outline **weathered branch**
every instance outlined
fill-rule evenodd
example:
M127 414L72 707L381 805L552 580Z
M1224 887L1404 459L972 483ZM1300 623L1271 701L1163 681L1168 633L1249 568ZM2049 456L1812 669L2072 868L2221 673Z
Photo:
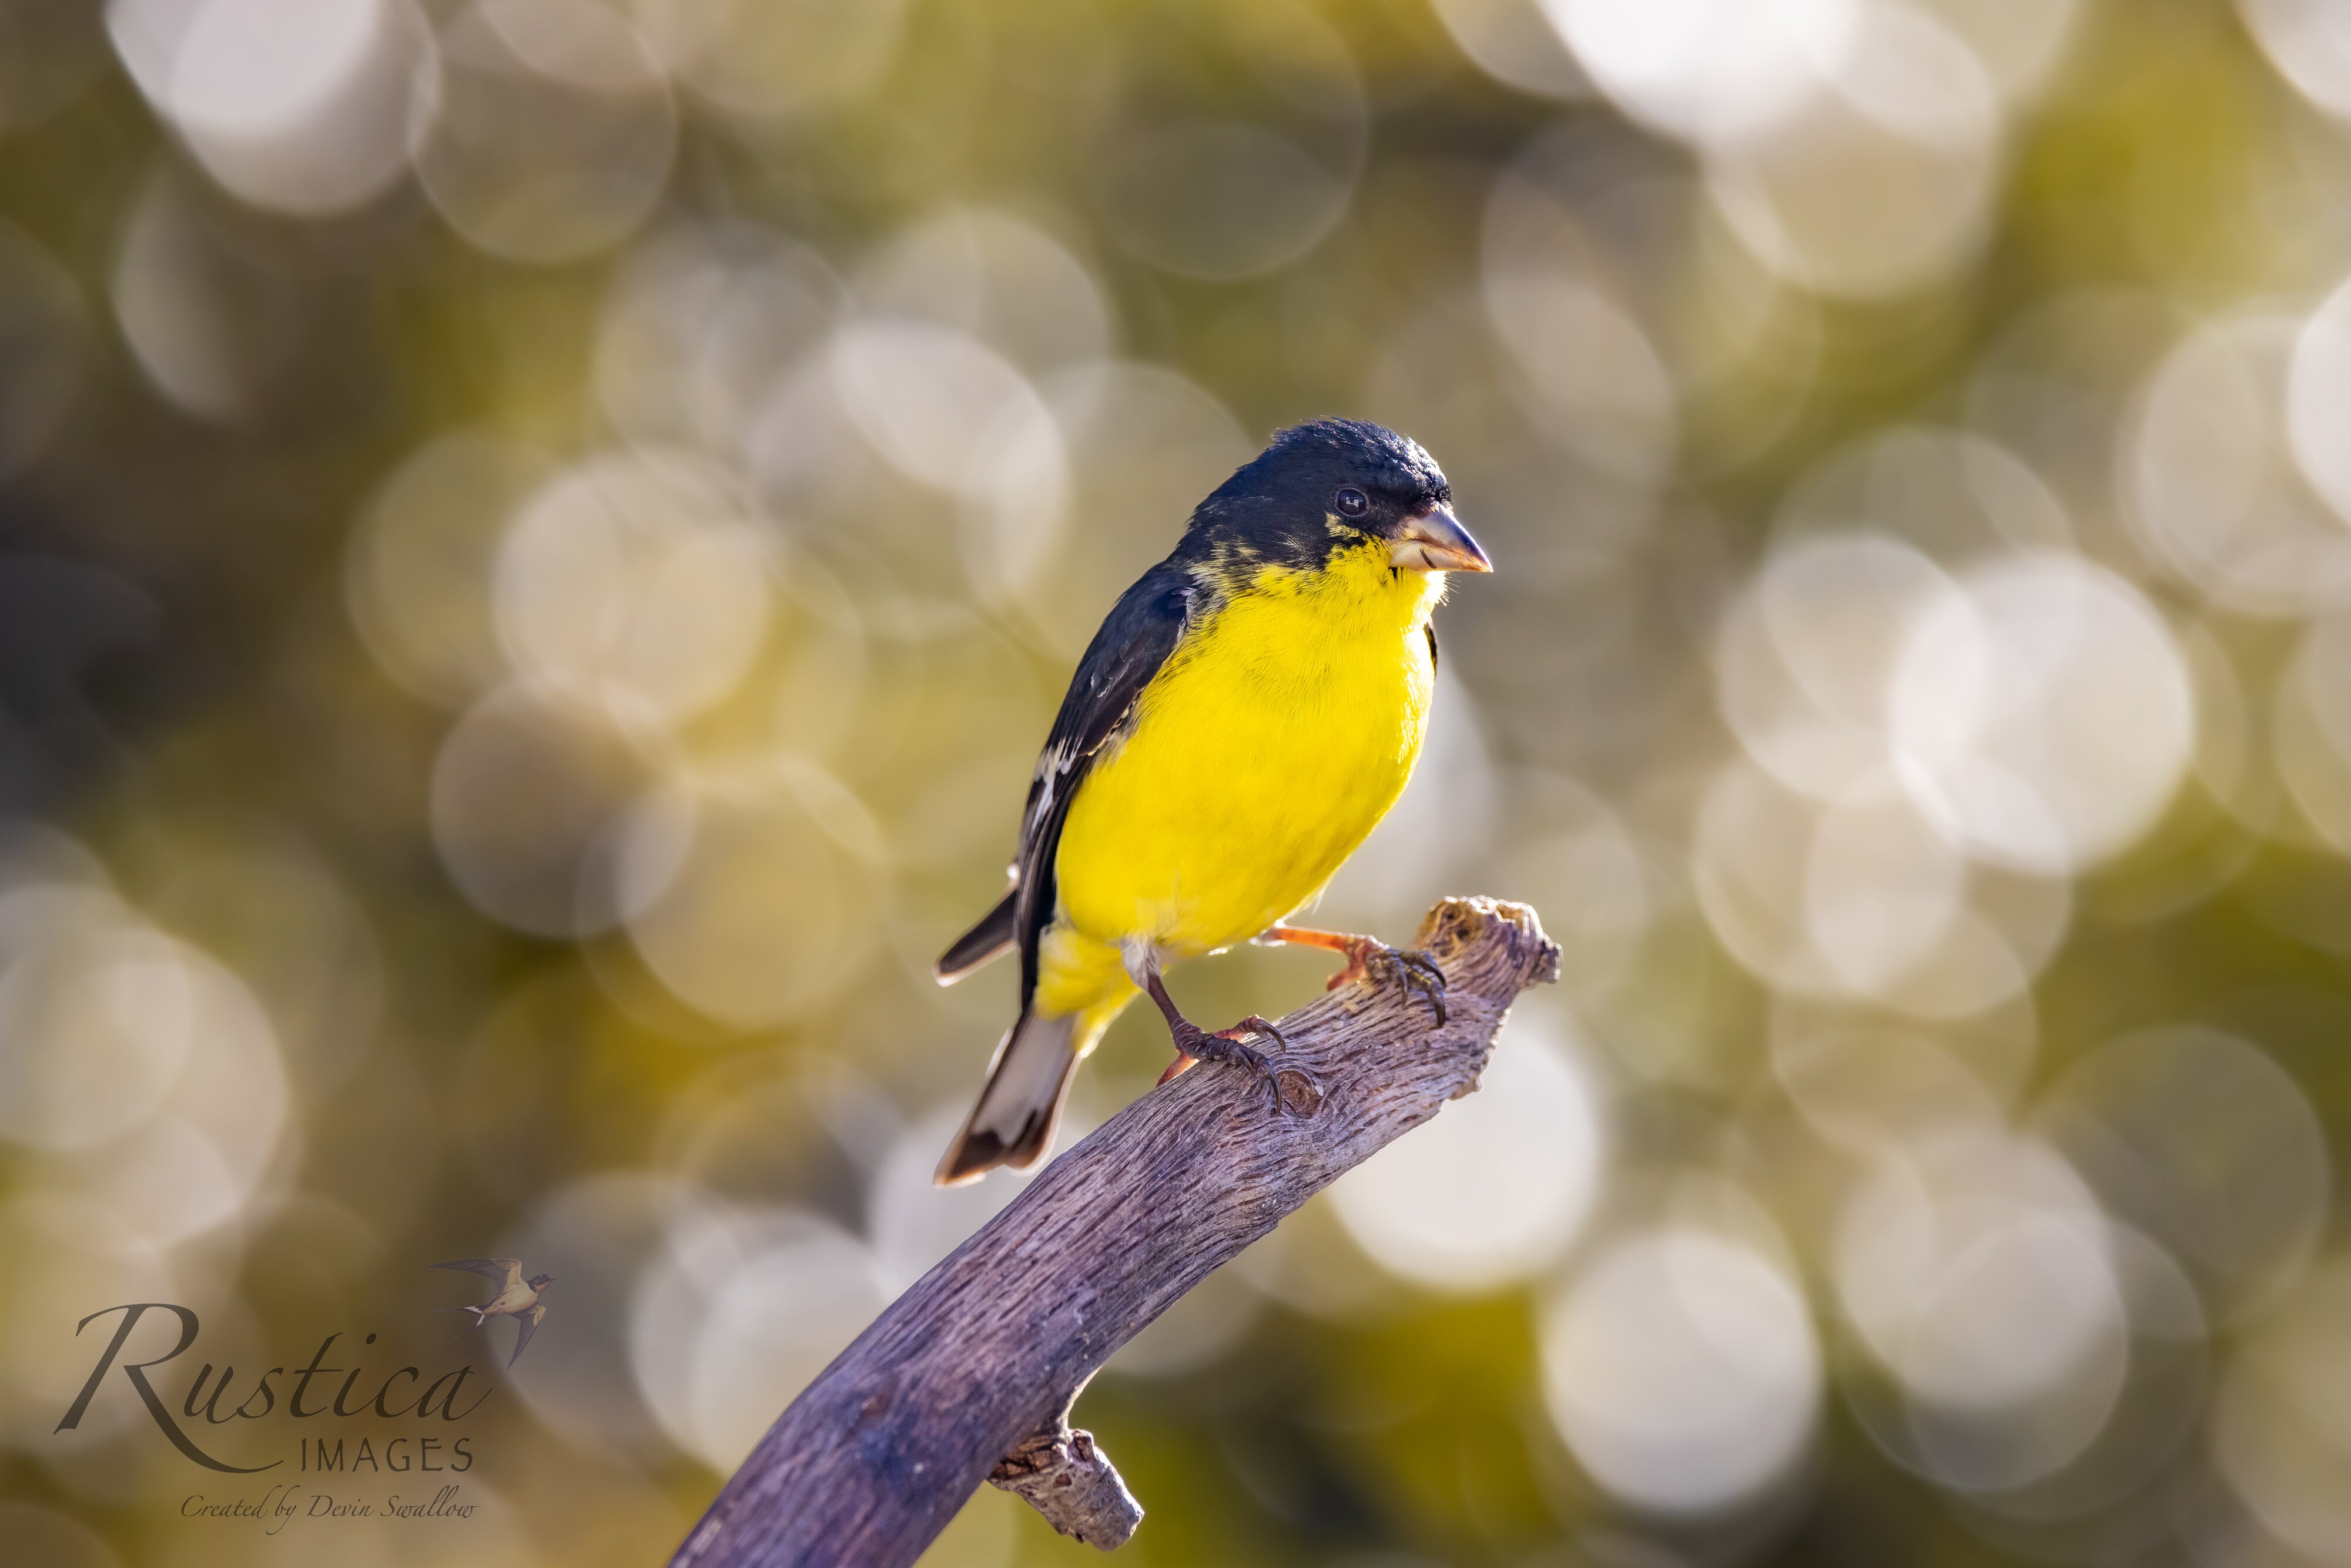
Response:
M987 1478L993 1484L1023 1498L1063 1534L1107 1551L1124 1543L1139 1524L1144 1511L1115 1469L1085 1430L1070 1428L1065 1418L1057 1420L1052 1429L1029 1437L1001 1459Z
M1482 899L1447 899L1430 912L1416 940L1445 972L1447 1022L1394 969L1312 1002L1279 1024L1290 1042L1278 1094L1238 1068L1205 1064L1140 1099L1054 1162L1005 1210L891 1305L778 1418L677 1552L672 1568L912 1563L984 1479L1020 1493L1061 1529L1108 1550L1130 1536L1142 1511L1090 1436L1069 1428L1066 1413L1083 1383L1118 1348L1207 1275L1354 1165L1475 1087L1500 1021L1520 990L1556 977L1558 956L1530 908Z

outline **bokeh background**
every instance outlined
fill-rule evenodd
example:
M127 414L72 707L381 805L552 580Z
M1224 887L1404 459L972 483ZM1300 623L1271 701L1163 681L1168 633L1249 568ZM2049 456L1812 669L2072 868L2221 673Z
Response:
M1274 426L1326 412L1381 418L1428 445L1499 567L1448 606L1436 733L1409 795L1324 901L1323 919L1402 940L1441 892L1529 899L1565 948L1562 982L1516 1012L1487 1082L1228 1267L1112 1363L1078 1407L1147 1504L1135 1564L2132 1564L2262 1568L2351 1563L2351 1257L2336 1218L2351 1059L2351 7L2325 0L5 0L0 57L0 1556L47 1565L658 1562L795 1387L1017 1185L935 1192L927 1178L1012 1007L1008 970L938 991L928 960L998 894L1029 768L1075 657L1110 601ZM179 1518L181 1498L221 1484L169 1449L117 1379L76 1433L51 1431L95 1358L76 1321L134 1299L200 1310L202 1361L290 1361L333 1331L409 1358L502 1354L446 1339L475 1282L423 1265L491 1252L558 1274L546 1327L479 1416L463 1523L259 1527ZM1175 977L1195 1017L1278 1014L1316 993L1316 956L1245 949ZM1009 1498L983 1490L928 1561L986 1568L1081 1560ZM1081 1078L1080 1124L1147 1090L1169 1049L1136 1013ZM284 1421L214 1437L244 1458L291 1447Z

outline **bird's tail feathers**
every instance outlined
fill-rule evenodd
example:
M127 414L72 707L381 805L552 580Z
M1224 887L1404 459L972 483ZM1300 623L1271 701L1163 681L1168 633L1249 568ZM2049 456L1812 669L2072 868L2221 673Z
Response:
M935 1175L938 1186L955 1186L975 1179L999 1164L1023 1169L1031 1165L1050 1146L1075 1065L1089 1041L1080 1039L1083 1014L1043 1016L1030 1009L1008 1030L992 1062L989 1078L967 1122L951 1145Z
M935 977L940 985L951 984L994 959L1016 944L1015 920L1018 888L1008 891L994 908L946 950L935 966Z

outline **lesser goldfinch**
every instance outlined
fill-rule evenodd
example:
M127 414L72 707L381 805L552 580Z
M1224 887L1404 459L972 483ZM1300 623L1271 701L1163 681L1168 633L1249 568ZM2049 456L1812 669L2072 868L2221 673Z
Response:
M937 961L936 977L948 984L1016 946L1021 957L1021 1015L998 1047L985 1089L936 1173L942 1186L972 1179L996 1166L1029 1166L1048 1149L1075 1065L1140 989L1165 1013L1179 1054L1170 1074L1205 1057L1270 1070L1249 1038L1279 1039L1260 1018L1213 1035L1182 1017L1161 979L1166 965L1253 939L1327 946L1349 957L1334 987L1374 962L1403 961L1442 1009L1433 966L1366 937L1288 926L1283 919L1312 900L1396 800L1422 748L1438 653L1431 616L1451 571L1490 571L1488 557L1453 515L1448 481L1418 444L1374 423L1326 418L1285 430L1195 508L1177 547L1120 597L1083 655L1033 774L1008 894Z

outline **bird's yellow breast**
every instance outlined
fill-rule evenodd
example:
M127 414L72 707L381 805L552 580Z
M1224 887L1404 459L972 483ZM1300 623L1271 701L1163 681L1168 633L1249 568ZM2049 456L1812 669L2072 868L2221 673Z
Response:
M1339 555L1324 570L1259 570L1186 637L1141 695L1135 729L1116 754L1098 761L1072 804L1055 863L1062 918L1080 936L1104 944L1145 937L1175 957L1227 946L1258 934L1315 895L1397 800L1421 748L1434 685L1434 663L1426 626L1444 587L1441 574L1391 570L1385 546L1374 544Z

